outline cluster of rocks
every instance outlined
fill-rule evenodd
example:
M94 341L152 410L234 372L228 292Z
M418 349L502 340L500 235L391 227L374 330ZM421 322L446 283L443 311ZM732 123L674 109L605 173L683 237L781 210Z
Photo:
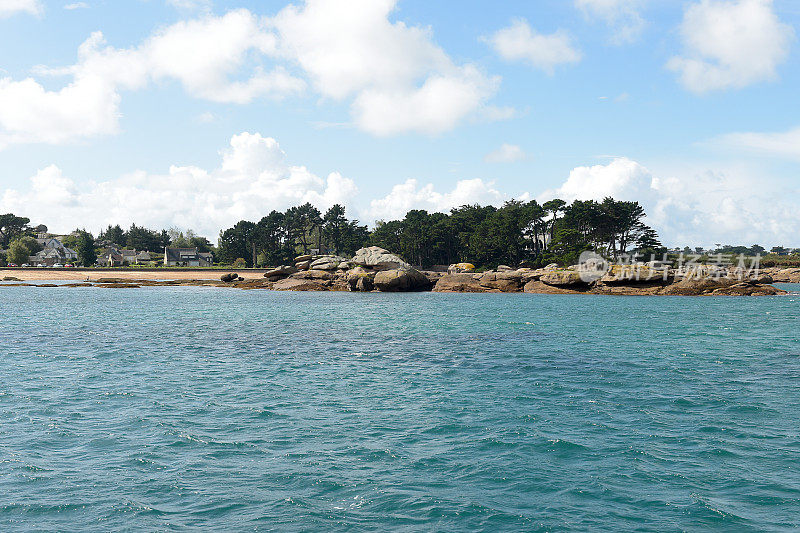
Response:
M793 268L772 267L760 269L763 272L772 277L775 282L786 283L800 283L800 268Z
M771 276L762 272L756 275L744 275L734 270L719 270L712 267L704 267L688 272L682 272L671 269L659 269L645 266L613 265L602 271L587 271L578 266L561 268L554 264L541 269L499 267L498 270L480 273L459 273L444 275L432 289L437 292L516 292L558 294L660 295L775 295L786 293L771 285L774 281Z
M359 249L353 257L349 259L336 255L302 255L295 258L294 265L282 265L266 272L263 277L274 284L270 287L275 290L344 290L364 292L375 290L386 292L419 291L430 290L434 282L430 277L414 268L398 256L375 246Z
M102 278L82 283L63 285L15 283L1 286L29 285L34 286L95 286L111 288L133 288L143 286L165 286L180 285L304 291L319 291L398 292L409 291L574 294L642 295L774 295L786 293L772 285L773 281L800 283L800 269L763 269L756 273L748 273L713 265L699 265L687 271L644 265L597 265L587 264L564 268L554 264L538 269L500 265L496 270L477 272L472 264L462 263L442 267L439 271L422 271L414 268L400 257L384 249L375 246L361 249L350 259L335 255L302 255L295 258L294 264L279 266L268 271L259 279L243 279L236 273L226 273L217 280L136 280L116 278ZM7 277L5 281L20 281Z

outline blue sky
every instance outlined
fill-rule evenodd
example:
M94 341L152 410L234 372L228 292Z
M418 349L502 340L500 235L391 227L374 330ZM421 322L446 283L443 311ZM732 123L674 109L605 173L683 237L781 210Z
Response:
M96 231L108 223L191 228L213 238L221 228L308 200L323 209L335 202L345 203L350 215L367 222L400 216L409 208L445 210L464 203L501 204L505 199L601 198L607 195L642 201L666 245L731 243L800 246L798 163L800 159L800 60L797 53L800 4L790 0L574 0L425 2L413 0L221 1L163 0L73 1L0 0L0 212L12 211L65 232L80 226Z

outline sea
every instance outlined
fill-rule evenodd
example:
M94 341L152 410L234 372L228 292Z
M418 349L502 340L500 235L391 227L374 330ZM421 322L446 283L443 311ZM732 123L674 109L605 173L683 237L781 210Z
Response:
M795 293L777 297L624 297L583 295L291 292L193 287L146 287L134 289L0 287L0 531L796 531L800 526L800 285L781 285Z

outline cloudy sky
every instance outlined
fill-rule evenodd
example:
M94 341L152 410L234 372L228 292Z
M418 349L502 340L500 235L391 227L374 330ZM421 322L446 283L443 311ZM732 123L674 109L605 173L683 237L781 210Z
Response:
M508 199L600 199L608 195L642 202L666 245L755 244L800 246L800 2L793 0L459 0L433 2L422 0L241 0L0 0L0 212L15 212L60 232L82 227L95 231L110 223L191 228L215 240L219 229L309 200L323 210L338 201L363 222L400 217L411 207L445 211L464 203L499 204Z

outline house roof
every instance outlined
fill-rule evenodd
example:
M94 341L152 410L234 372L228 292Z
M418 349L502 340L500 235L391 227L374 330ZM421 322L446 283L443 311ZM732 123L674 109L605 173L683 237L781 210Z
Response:
M197 248L165 248L165 260L170 261L185 261L196 260L200 258Z

